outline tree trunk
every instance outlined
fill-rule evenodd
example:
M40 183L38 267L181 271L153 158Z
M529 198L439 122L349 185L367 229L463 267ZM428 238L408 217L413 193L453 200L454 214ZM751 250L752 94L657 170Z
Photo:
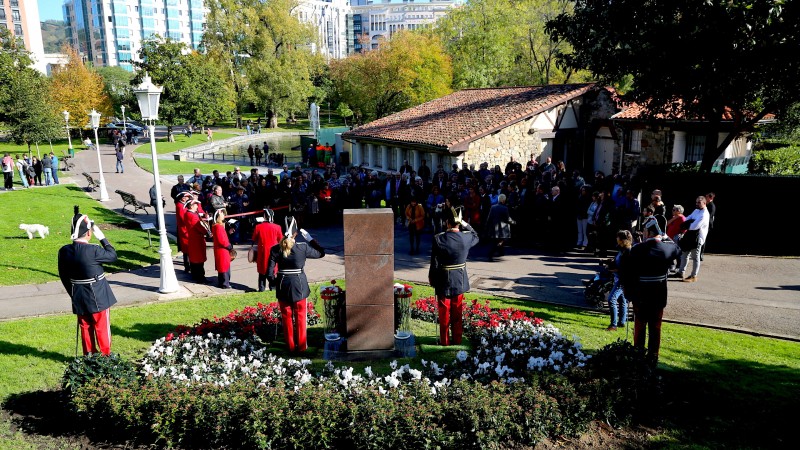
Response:
M278 118L276 113L272 110L268 110L267 112L268 122L268 127L271 128L278 128Z

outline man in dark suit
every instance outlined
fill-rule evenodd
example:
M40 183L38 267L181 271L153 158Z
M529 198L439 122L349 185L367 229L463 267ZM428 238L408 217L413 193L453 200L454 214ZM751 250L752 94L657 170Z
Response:
M450 208L444 211L447 230L434 236L431 254L431 263L428 276L430 285L434 287L438 305L440 332L440 344L445 346L453 344L458 346L462 341L463 325L462 320L463 294L470 289L466 265L466 259L471 248L478 244L479 240L478 234ZM452 331L452 340L449 335Z
M657 363L660 346L663 311L667 303L667 275L672 261L681 256L681 249L673 242L663 242L658 225L653 220L644 231L645 240L631 249L629 256L620 262L619 271L625 297L633 303L635 324L634 333L634 346L644 352L646 332L649 327L649 337L647 348L647 356L653 366Z

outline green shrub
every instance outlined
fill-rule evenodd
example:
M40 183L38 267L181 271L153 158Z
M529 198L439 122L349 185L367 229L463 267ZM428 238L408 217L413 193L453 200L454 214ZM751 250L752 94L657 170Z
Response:
M766 150L754 152L749 163L749 172L756 174L781 175L800 175L800 146L794 145L771 150Z
M88 382L97 378L101 378L118 382L127 383L135 380L137 376L135 366L130 362L122 359L117 355L113 353L107 357L101 354L91 354L76 358L69 363L62 378L62 388L67 391L70 395L74 395L77 389Z

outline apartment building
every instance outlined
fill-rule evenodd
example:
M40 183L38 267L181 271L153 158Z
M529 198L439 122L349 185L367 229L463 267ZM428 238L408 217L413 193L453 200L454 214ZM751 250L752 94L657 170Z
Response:
M38 5L36 0L0 0L0 27L6 28L15 36L22 39L25 49L32 54L34 61L34 67L46 74L46 66L39 14Z
M402 30L413 30L431 26L435 22L446 14L452 8L463 4L466 0L351 0L351 5L353 17L353 50L359 52L365 49L376 49L381 39L388 39L396 32Z
M143 41L155 35L164 36L185 43L195 50L200 46L207 10L202 0L66 0L63 7L64 18L67 25L67 40L89 62L98 67L109 66L119 66L129 71L133 70L132 62L138 58L138 53Z

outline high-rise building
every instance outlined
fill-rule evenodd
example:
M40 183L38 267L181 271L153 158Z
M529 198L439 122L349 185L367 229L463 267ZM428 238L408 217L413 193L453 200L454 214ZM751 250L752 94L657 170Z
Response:
M346 57L348 53L348 46L353 41L352 28L348 26L348 19L351 19L349 0L299 0L295 15L300 21L315 25L318 29L318 43L313 46L313 50L322 54L328 59Z
M14 36L22 39L25 49L32 54L34 61L34 67L43 72L46 72L44 57L44 50L40 24L38 5L36 0L0 0L0 26L9 30Z
M450 8L463 4L465 0L351 0L351 6L353 18L353 50L359 52L365 49L376 49L381 39L388 39L396 32L402 30L414 30L429 27L440 18L447 14Z
M207 10L202 0L66 0L63 7L64 16L67 27L67 41L89 62L98 67L109 66L119 66L127 70L133 70L132 61L136 60L143 41L155 35L163 36L185 43L195 50L200 46Z

